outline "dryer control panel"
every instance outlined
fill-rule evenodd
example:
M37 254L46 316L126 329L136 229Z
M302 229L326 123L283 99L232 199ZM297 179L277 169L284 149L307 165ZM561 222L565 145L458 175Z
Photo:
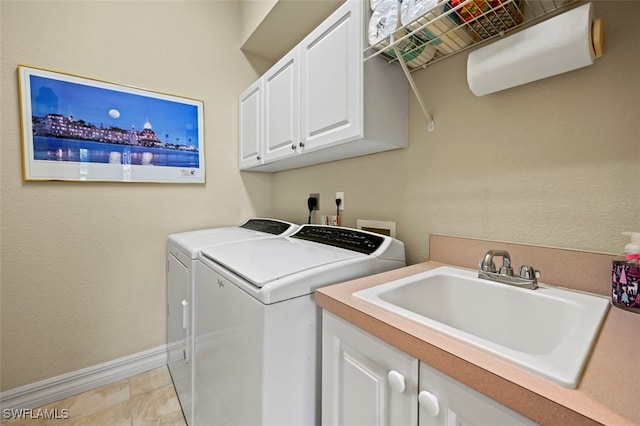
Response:
M385 237L376 235L369 233L347 228L325 226L303 225L300 230L290 237L316 242L366 254L370 254L374 252L383 244Z
M279 235L283 233L288 230L293 225L287 222L269 219L250 219L239 227L242 228L263 232L275 235Z

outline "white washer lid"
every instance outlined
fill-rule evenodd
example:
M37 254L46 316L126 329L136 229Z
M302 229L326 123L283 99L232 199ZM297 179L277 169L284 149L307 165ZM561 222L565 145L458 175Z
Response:
M312 268L336 263L335 268L339 268L341 261L359 258L367 258L368 255L349 250L318 243L291 238L271 238L237 242L206 248L201 251L202 255L225 267L258 287L262 287L268 283Z
M168 242L181 251L191 259L196 259L199 252L204 247L236 241L240 241L252 239L272 237L279 235L286 236L291 234L298 230L299 226L292 223L274 219L264 218L253 218L239 226L233 226L203 229L172 234L168 236ZM278 230L282 230L281 234L272 233Z
M200 250L204 247L231 242L257 238L274 237L274 235L252 230L237 227L226 227L206 229L186 232L169 235L168 241L186 254L192 259L196 258Z

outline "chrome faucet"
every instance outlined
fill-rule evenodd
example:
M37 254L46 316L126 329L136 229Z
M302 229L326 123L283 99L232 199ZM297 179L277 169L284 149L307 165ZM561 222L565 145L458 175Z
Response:
M491 280L497 282L534 290L538 287L537 279L540 277L540 272L529 265L521 265L518 276L515 276L511 263L511 259L509 253L503 250L489 250L479 264L478 278ZM498 272L493 257L502 257L503 262Z

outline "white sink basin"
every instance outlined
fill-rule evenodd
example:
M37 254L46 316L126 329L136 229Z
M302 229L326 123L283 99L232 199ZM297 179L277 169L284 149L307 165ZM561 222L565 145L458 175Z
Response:
M532 372L569 388L576 388L596 337L609 307L608 298L555 288L540 286L535 291L477 278L477 272L451 267L441 267L354 293L356 297L496 354Z

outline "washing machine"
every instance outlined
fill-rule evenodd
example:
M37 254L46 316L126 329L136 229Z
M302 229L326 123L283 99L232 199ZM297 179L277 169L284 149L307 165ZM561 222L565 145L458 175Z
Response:
M253 218L238 226L212 228L173 234L168 236L167 247L167 342L168 365L185 417L190 425L193 412L192 400L193 388L192 354L193 350L193 304L194 268L198 252L204 247L231 242L250 241L273 237L290 235L300 227L292 223L273 219Z
M320 390L321 312L314 302L312 294L316 288L405 266L404 243L390 237L353 229L318 225L303 225L294 235L247 242L234 242L201 250L196 263L195 302L194 409L194 424L212 426L223 425L304 426L320 424Z

